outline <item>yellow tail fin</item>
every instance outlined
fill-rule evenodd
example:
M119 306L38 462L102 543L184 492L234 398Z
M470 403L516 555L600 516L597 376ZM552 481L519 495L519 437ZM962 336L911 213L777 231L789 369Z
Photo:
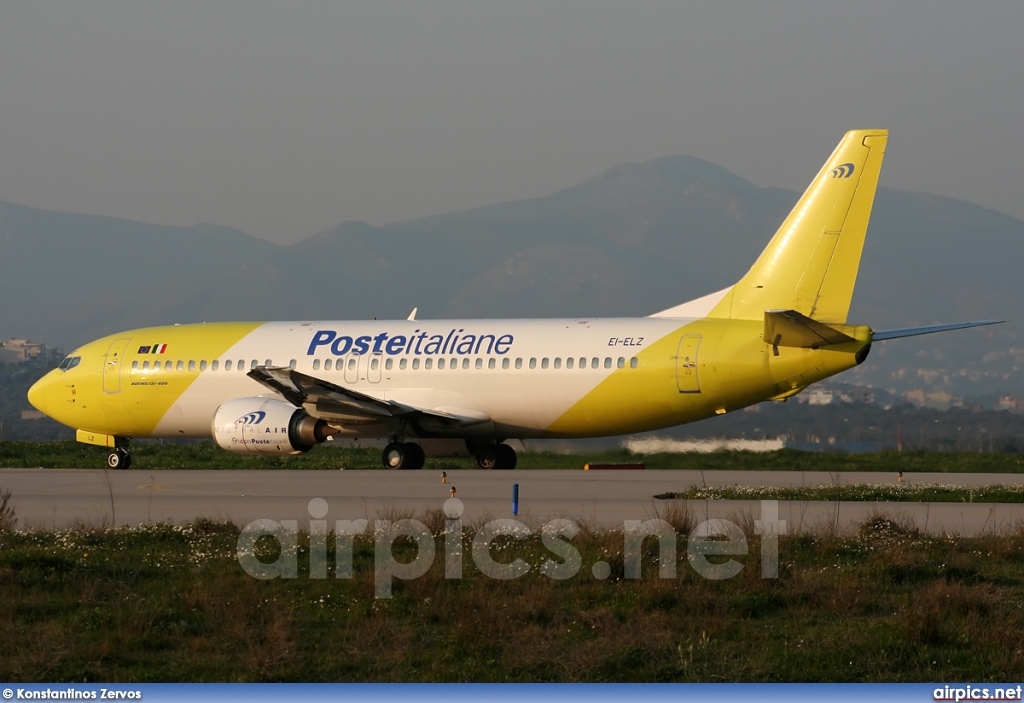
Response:
M847 133L748 273L711 310L709 317L762 320L767 310L794 310L817 321L842 324L846 322L888 135L888 130L860 130Z

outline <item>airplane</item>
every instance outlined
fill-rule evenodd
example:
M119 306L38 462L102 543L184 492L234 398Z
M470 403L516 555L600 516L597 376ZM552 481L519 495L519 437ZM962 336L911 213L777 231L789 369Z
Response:
M1001 322L989 320L883 331L846 323L889 131L848 131L748 272L733 286L645 317L605 319L465 320L416 320L416 309L406 320L368 321L233 322L152 327L113 334L79 347L29 389L28 399L35 408L75 430L78 441L107 448L109 468L130 467L130 438L210 438L226 451L259 455L297 455L335 438L387 438L381 461L389 469L422 469L425 445L436 439L459 441L483 469L513 469L518 458L506 439L607 437L659 429L720 415L766 400L784 401L812 384L864 362L874 342Z

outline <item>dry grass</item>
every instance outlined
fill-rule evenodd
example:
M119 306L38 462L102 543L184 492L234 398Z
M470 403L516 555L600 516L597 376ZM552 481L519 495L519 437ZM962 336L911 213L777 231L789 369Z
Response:
M463 529L461 579L445 579L443 515L392 510L389 519L418 519L435 533L437 556L425 576L407 581L395 579L390 600L374 599L374 537L369 532L354 539L353 578L334 579L332 552L328 579L308 579L308 537L300 534L299 578L261 581L246 576L233 556L238 527L215 523L136 530L82 530L45 533L5 532L0 539L0 678L11 681L117 680L272 681L748 681L1013 679L1024 667L1024 546L1017 531L968 540L922 534L898 515L875 514L850 535L791 534L780 537L779 578L765 579L760 575L761 542L751 516L734 515L749 544L739 576L718 582L701 578L688 562L686 532L694 523L686 510L658 515L677 530L675 576L660 579L658 539L646 539L642 547L642 578L624 578L624 534L582 525L570 544L581 554L582 569L568 580L544 577L536 566L546 559L558 560L538 533L493 541L490 556L502 564L520 557L534 568L515 580L485 578L470 557L474 527ZM396 556L405 561L416 547L395 543ZM591 566L603 561L610 568L606 578L596 578Z
M0 490L0 532L13 530L16 526L17 520L13 506L9 503L13 492L9 489Z

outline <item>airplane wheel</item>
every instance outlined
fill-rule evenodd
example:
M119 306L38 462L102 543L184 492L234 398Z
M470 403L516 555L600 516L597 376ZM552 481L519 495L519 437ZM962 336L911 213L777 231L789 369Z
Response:
M107 464L109 468L117 470L124 470L129 468L131 464L131 457L129 453L121 449L117 449L109 454L107 458Z
M405 443L402 445L405 450L407 465L404 465L400 468L411 470L418 470L422 469L425 463L425 455L421 446L414 443Z
M498 454L497 445L487 445L478 450L476 457L477 466L483 470L491 470L496 468L498 463Z
M385 468L396 470L421 470L425 461L425 455L419 444L391 442L384 450L382 456L382 461Z
M382 461L385 468L394 470L404 468L404 465L407 461L407 450L405 445L396 442L392 442L386 446L382 454Z
M498 444L496 447L497 463L495 468L501 470L510 470L515 469L517 462L517 456L515 451L509 446L505 444Z

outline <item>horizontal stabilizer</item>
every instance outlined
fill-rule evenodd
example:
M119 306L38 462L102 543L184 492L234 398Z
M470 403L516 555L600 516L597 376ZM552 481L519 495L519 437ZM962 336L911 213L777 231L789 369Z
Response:
M882 341L886 340L954 330L1004 323L1004 320L984 320L978 321L927 326L879 331L874 332L872 336L872 341Z
M853 330L845 325L832 326L812 319L794 310L769 310L764 313L764 328L763 339L766 343L776 346L816 349L825 346L855 341L855 337L846 333Z

